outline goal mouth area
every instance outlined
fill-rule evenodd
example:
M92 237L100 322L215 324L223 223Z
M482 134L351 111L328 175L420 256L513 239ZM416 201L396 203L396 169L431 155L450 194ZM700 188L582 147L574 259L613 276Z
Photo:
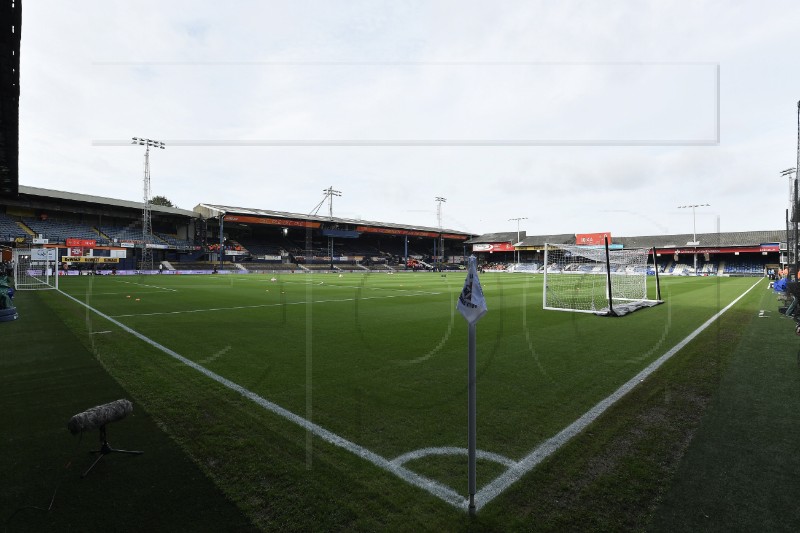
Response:
M649 308L664 303L663 300L632 300L630 301L620 301L614 302L611 308L607 307L594 312L595 315L600 316L606 316L619 317L627 315L641 309Z

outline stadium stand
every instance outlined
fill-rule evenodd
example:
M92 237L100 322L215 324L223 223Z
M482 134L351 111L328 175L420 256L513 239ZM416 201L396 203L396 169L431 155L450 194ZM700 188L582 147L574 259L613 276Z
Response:
M181 262L171 263L175 270L204 270L213 271L214 269L231 270L236 270L237 268L236 264L225 260L220 267L219 262L205 261L179 261Z
M63 243L69 238L89 239L94 240L101 245L108 244L108 242L97 230L90 226L81 223L49 218L42 220L31 218L25 218L22 222L35 233L53 242Z
M112 241L120 241L141 242L142 238L141 222L130 223L128 226L101 226L98 228L100 232L106 235ZM136 228L137 223L139 227Z
M249 242L250 243L243 244L249 252L252 259L254 260L260 257L269 256L281 256L288 252L277 244Z
M264 261L244 261L236 263L239 265L254 273L261 272L292 272L300 270L297 264L293 263L270 262Z
M762 275L766 269L766 264L762 262L743 260L736 261L726 261L723 270L725 274L745 276Z
M4 214L0 214L0 240L8 241L18 238L24 238L29 235L18 223Z
M185 239L180 239L175 235L157 232L154 235L171 246L178 249L188 249L193 247L192 243Z

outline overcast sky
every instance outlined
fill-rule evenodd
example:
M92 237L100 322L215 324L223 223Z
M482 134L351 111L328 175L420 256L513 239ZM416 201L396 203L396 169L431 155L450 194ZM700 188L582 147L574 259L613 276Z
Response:
M479 233L517 230L516 216L529 234L609 232L621 236L692 232L692 209L677 209L686 204L712 204L696 210L697 232L782 229L789 195L788 181L779 171L797 165L797 115L800 85L797 27L800 5L797 1L466 1L392 1L142 0L133 3L113 0L24 0L23 5L20 117L20 184L137 201L142 199L143 148L125 145L134 135L167 142L167 148L151 154L152 192L187 210L202 202L309 214L330 185L343 193L334 202L334 216L437 226L435 196L445 197L441 224L447 228Z

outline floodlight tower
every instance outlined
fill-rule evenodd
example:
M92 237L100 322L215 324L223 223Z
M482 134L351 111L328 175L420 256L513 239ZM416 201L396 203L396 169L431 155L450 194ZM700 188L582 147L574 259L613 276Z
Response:
M800 101L797 102L797 141L796 156L795 179L795 187L793 200L793 212L797 209L798 205L797 172L800 168ZM791 273L795 280L797 280L799 255L800 253L800 244L797 243L800 238L798 234L798 225L800 225L800 220L799 222L796 215L793 222L794 242L794 267Z
M697 275L697 247L699 243L697 239L696 232L696 216L695 209L698 207L707 207L711 205L707 203L708 204L697 204L678 206L678 208L691 208L693 216L693 241L690 243L686 243L694 246L694 274Z
M439 232L439 250L444 260L444 247L442 231L442 204L447 202L447 198L436 196L435 200L437 203L437 221ZM435 247L436 242L434 240L434 255L436 259L436 245ZM440 263L440 270L441 268L441 261Z
M511 218L507 220L512 221L516 221L517 223L517 243L521 242L520 241L520 221L523 220L527 220L527 217L517 217L515 218ZM516 262L518 263L520 262L519 257L519 252L517 252L517 257Z
M797 267L798 243L798 213L797 209L798 205L798 185L796 173L796 167L791 167L780 172L781 177L788 177L790 180L790 209L787 209L786 224L787 251L789 256L787 258L787 268L789 264L793 264L796 272ZM792 224L790 232L789 223L790 219ZM799 137L800 135L800 126L799 128Z
M329 203L329 219L332 223L333 219L333 196L341 197L342 195L341 191L334 190L332 186L327 187L329 188L323 190ZM329 236L328 241L328 251L331 264L331 270L334 270L334 243L333 236Z
M150 202L150 176L149 155L150 147L164 149L166 143L144 138L132 137L132 144L146 147L144 162L143 204L142 221L142 245L140 266L140 270L153 270L153 260L152 249L147 246L152 240L152 222Z
M341 197L342 195L341 191L335 190L331 186L328 188L322 191L325 192L329 202L329 217L332 221L333 217L333 207L332 209L333 201L333 197L336 196Z

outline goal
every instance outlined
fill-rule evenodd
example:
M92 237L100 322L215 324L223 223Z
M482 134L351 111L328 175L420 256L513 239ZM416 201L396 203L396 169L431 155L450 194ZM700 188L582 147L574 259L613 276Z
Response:
M606 242L606 246L590 246L555 244L545 244L543 309L591 313L609 316L622 316L638 309L662 303L660 299L653 300L647 297L648 260L651 249L630 249L610 250ZM657 268L655 268L656 294L660 298L660 288L658 284Z
M58 265L56 248L16 248L13 255L14 263L14 277L16 290L54 289L58 289Z

